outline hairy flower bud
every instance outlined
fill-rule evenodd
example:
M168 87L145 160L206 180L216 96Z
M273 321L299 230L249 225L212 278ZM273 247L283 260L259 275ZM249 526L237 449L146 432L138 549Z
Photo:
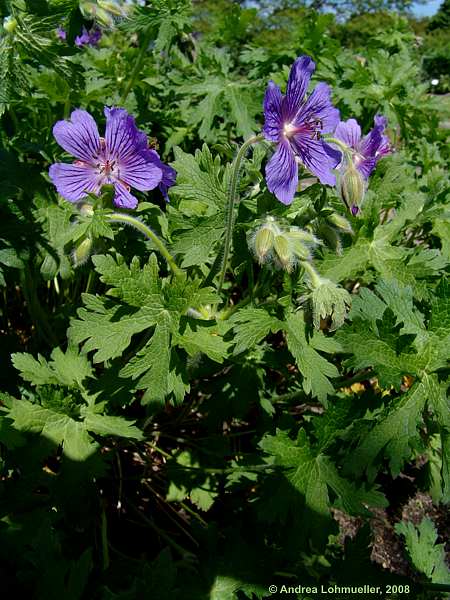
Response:
M73 259L74 266L77 267L82 265L87 262L91 254L92 247L93 243L91 237L85 237L82 241L78 243L74 250L72 255Z
M337 185L338 192L341 198L354 217L357 215L365 195L365 182L363 176L351 160L338 178Z
M93 216L94 212L94 209L92 205L90 204L85 203L81 205L80 210L81 215L86 216Z
M17 26L17 21L14 17L10 16L6 17L3 21L3 27L6 32L10 34L14 32Z
M340 327L344 322L348 310L351 305L351 296L346 290L327 279L319 278L314 287L311 293L310 298L312 306L313 322L316 329L320 329L322 319L331 319L330 330L333 331Z
M293 263L292 257L293 259L291 248L288 240L285 234L279 234L274 237L274 248L276 255L277 260L282 268L287 270L289 273L292 269Z
M293 226L285 234L289 241L293 252L296 257L301 260L309 260L311 257L311 249L319 244L319 240L311 233L294 226Z
M335 227L345 233L353 234L353 230L350 223L343 215L334 212L329 215L327 219L331 225Z
M296 267L299 261L311 260L311 249L321 242L310 232L303 230L295 226L288 227L279 224L273 217L269 216L265 221L256 231L251 233L248 240L249 246L258 260L260 264L270 263L277 268L290 272Z
M273 230L269 227L263 227L257 231L254 242L254 248L255 254L261 264L265 262L272 252L274 239L274 234Z

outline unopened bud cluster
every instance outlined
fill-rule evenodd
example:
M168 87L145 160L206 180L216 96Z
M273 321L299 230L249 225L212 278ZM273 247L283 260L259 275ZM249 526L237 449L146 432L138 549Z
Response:
M319 237L332 249L340 255L342 251L341 234L353 234L353 230L349 221L342 215L335 212L330 209L320 216L317 222L315 230Z
M114 24L114 19L118 17L124 17L126 13L126 8L119 3L112 0L105 0L89 1L83 0L79 6L81 12L86 19L93 19L99 24L104 27L110 27Z
M3 19L3 28L8 34L12 34L16 29L18 24L16 19L14 17L10 16Z
M353 160L347 160L346 166L341 171L337 180L337 189L341 198L353 216L357 215L363 202L366 190L366 185L363 176L356 166Z
M317 238L311 233L294 226L288 227L281 226L273 217L269 216L257 229L251 232L248 239L249 247L260 264L269 264L281 269L291 272L297 266L299 262L311 259L311 251L319 242Z

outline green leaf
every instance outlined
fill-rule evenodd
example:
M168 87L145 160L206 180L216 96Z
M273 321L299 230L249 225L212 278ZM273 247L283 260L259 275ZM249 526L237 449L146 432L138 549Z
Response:
M43 357L39 355L37 360L30 355L25 353L16 353L12 355L12 361L16 369L18 369L23 379L30 382L34 385L57 384L70 387L75 385L82 388L84 379L92 376L92 368L86 356L81 355L73 348L70 346L64 354L60 348L55 348L52 352L50 362L47 362Z
M179 148L175 148L175 161L171 164L177 172L177 178L176 185L170 190L174 195L178 196L184 200L195 200L203 202L206 207L218 209L226 205L226 193L221 174L220 163L218 157L214 160L207 145L204 144L201 151L196 149L195 156L185 153Z
M256 122L250 115L247 104L248 96L245 92L247 91L243 85L238 83L229 83L225 90L225 94L231 109L231 113L236 126L237 133L246 139L252 136L256 128Z
M374 506L385 506L386 502L382 494L376 491L366 491L341 476L329 457L313 448L304 429L301 428L295 441L290 438L287 432L278 429L275 436L266 435L259 444L270 457L269 463L283 468L283 475L278 475L278 483L271 481L272 497L269 505L265 507L265 516L271 520L287 521L291 512L302 523L303 535L318 541L325 541L327 536L327 525L331 519L331 510L332 504L328 490L332 490L337 497L337 505L350 514L368 515L365 505Z
M365 271L367 266L369 253L369 246L366 239L350 247L345 249L342 256L338 256L334 253L327 254L322 262L318 264L318 268L321 275L336 283L356 276Z
M166 310L161 315L160 321L156 325L154 332L150 340L142 350L138 352L120 372L121 376L126 377L139 378L137 384L137 388L146 390L145 394L142 400L144 404L151 402L158 402L162 404L168 392L169 383L168 380L170 369L170 359L171 355L170 344L170 319Z
M397 401L389 403L375 425L364 437L352 454L348 469L358 475L368 468L381 451L389 459L391 470L394 476L398 475L405 461L410 458L413 444L419 440L419 433L418 428L422 423L422 416L429 394L435 394L433 381L427 378L423 381L416 382L407 393L403 394Z
M221 212L204 219L193 219L188 230L178 234L172 247L172 252L183 256L181 267L186 268L195 265L201 265L212 261L211 254L216 244L223 237L224 218Z
M289 350L295 358L297 365L303 377L303 387L306 393L310 393L314 396L318 398L321 403L326 404L327 396L334 393L334 388L329 378L339 377L339 372L335 366L320 355L314 348L314 341L320 339L322 334L315 333L311 341L306 340L304 316L302 311L289 314L285 324L285 329L287 336L287 341Z
M270 333L275 333L283 328L283 323L275 317L269 314L266 310L258 308L244 308L235 313L228 321L233 325L235 346L234 351L234 355L251 349L260 342Z
M150 327L156 323L160 315L159 307L155 310L154 306L144 306L140 309L133 312L106 299L84 293L82 297L86 307L78 310L78 320L72 320L68 333L69 339L75 344L83 343L84 352L96 351L93 357L93 363L102 362L120 356L130 344L132 336Z
M98 255L91 257L102 282L112 287L108 289L107 294L113 297L119 298L128 304L136 307L149 306L153 308L156 314L163 309L160 296L161 286L157 258L152 253L147 263L141 270L139 258L134 257L129 268L119 254L115 258L109 255Z
M213 477L201 471L200 464L190 451L183 451L176 456L176 464L169 463L169 469L172 475L166 498L168 502L179 502L188 497L199 509L205 511L209 510L218 494L216 490L216 483Z
M129 421L123 417L103 415L85 411L84 425L87 430L103 436L109 436L109 435L132 439L141 440L143 439L143 434L141 430L134 425L134 421Z
M395 530L400 534L404 536L407 549L411 562L416 569L423 574L434 583L439 584L450 584L450 570L446 562L445 544L437 544L438 534L432 520L426 516L417 527L413 523L403 521L395 525Z
M373 367L376 371L379 378L380 385L387 388L393 386L398 389L401 384L403 374L415 373L411 359L416 355L397 355L396 351L385 341L376 336L368 324L358 320L350 327L345 327L336 333L337 340L341 345L344 353L352 354L345 362L345 367L357 370Z
M429 324L429 329L434 332L435 332L438 337L443 338L448 337L450 330L450 287L448 279L449 278L443 277L435 289L431 303L431 316Z
M68 416L42 407L24 400L13 399L6 415L13 421L14 427L19 431L37 433L53 442L57 446L62 444L64 453L70 460L83 461L96 452L99 447L89 435L83 423L75 420Z
M189 356L194 356L199 353L203 353L216 362L222 363L227 354L229 343L225 342L218 332L218 328L215 323L198 321L200 320L191 319L186 321L186 325L181 334L176 336L176 344L185 349Z
M414 308L413 301L413 292L411 288L407 286L399 286L398 282L394 280L389 281L381 280L376 287L379 294L392 311L397 319L397 324L402 323L404 324L400 331L403 334L414 334L421 338L425 335L424 326L424 320L422 315Z

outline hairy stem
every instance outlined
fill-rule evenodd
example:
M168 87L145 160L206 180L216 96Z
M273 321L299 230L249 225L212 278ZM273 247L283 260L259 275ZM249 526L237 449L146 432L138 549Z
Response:
M311 281L311 284L315 290L317 288L323 283L324 280L319 275L309 262L305 261L301 261L300 263L302 267L309 277Z
M241 165L246 153L251 145L263 140L263 135L258 135L252 137L245 141L239 150L232 166L232 170L231 179L228 191L227 203L225 219L225 237L224 241L222 265L219 279L218 292L220 293L223 285L227 269L229 256L231 247L232 235L234 220L234 208L235 204L238 199L237 190Z
M174 259L158 236L147 226L140 220L125 213L114 213L108 215L108 219L113 222L122 223L134 227L149 239L166 260L174 275L180 276L184 273L176 264Z
M144 35L141 47L129 79L127 84L121 96L120 100L120 104L124 104L141 70L151 36L151 32L147 31Z
M352 152L351 150L345 143L338 139L333 137L324 137L323 140L327 143L329 143L337 145L343 153L347 161L350 162L352 159Z

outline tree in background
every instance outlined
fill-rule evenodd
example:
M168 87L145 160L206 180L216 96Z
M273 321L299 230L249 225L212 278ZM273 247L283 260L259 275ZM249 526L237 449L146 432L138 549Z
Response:
M444 0L435 16L431 19L428 28L429 31L433 31L437 29L450 29L450 0Z

